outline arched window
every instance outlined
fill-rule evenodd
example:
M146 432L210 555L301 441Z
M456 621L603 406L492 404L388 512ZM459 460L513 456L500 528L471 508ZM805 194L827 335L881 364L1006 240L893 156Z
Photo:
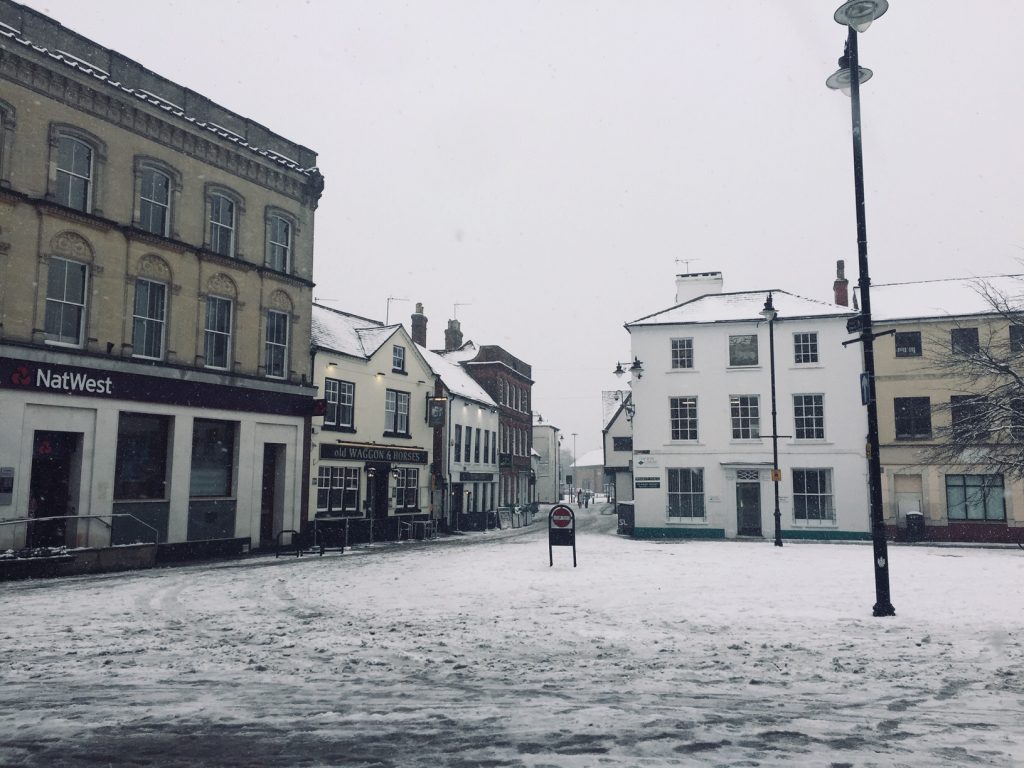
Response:
M78 128L62 125L51 125L50 145L53 174L51 178L50 199L59 204L86 213L99 213L98 196L99 169L105 157L105 148L101 141Z

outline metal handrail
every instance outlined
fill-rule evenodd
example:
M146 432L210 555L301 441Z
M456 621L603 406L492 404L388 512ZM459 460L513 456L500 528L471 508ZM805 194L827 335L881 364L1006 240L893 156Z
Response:
M23 524L52 520L87 520L95 519L100 521L112 530L112 525L106 518L124 517L129 518L153 532L153 544L159 544L159 530L129 513L112 513L107 515L73 515L19 518L10 520L0 520L0 526Z

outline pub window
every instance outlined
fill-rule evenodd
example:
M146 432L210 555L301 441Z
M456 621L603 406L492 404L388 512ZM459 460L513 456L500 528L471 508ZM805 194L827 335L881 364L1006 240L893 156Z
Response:
M359 514L358 506L360 474L359 469L353 467L321 466L318 472L317 495L317 514L322 516L341 515L350 516Z
M409 411L410 393L387 389L386 393L385 410L385 432L392 435L409 436Z
M419 470L415 468L400 468L396 470L395 498L397 510L414 510L418 508L418 486Z

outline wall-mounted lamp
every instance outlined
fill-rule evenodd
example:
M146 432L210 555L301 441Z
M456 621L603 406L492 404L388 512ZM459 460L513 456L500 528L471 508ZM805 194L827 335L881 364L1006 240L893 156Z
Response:
M642 362L635 356L633 362L629 364L628 371L637 379L642 378L643 371ZM616 367L613 372L616 376L621 378L626 372L622 363L617 362Z

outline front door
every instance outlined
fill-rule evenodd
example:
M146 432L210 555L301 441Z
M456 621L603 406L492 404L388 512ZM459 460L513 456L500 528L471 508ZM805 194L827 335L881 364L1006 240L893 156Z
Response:
M742 536L762 536L761 523L761 487L759 482L737 482L736 487L737 521L737 535Z
M285 445L271 443L264 443L261 499L260 540L262 546L269 546L274 543L276 534L283 526L282 495L280 485L280 472Z
M30 524L27 545L31 547L55 547L67 544L69 525L66 516L77 514L71 502L71 488L78 485L77 478L72 476L80 434L55 431L36 431L34 435L32 466L30 484L29 516L33 518L65 518L43 520Z

